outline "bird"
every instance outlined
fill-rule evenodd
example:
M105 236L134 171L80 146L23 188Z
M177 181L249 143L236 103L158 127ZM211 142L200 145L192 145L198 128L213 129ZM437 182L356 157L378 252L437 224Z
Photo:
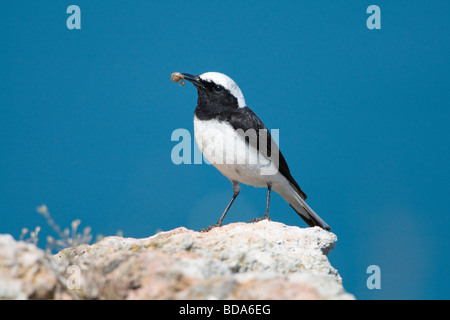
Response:
M307 197L293 177L285 159L267 128L260 119L246 104L243 93L234 80L222 73L216 72L208 72L198 75L177 72L172 74L172 80L184 85L186 79L196 87L198 94L197 105L194 112L194 135L198 146L206 159L226 177L232 182L233 195L217 223L200 231L207 232L216 227L222 226L224 219L240 192L240 183L257 187L267 188L266 210L263 217L250 220L254 222L265 220L270 220L269 211L271 193L272 189L279 194L310 227L318 226L326 230L332 230L306 202Z

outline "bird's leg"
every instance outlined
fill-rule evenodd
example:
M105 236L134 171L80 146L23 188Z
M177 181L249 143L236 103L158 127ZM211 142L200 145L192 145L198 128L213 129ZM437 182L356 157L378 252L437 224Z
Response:
M238 182L236 181L232 181L233 187L233 196L230 201L222 215L217 223L201 230L201 232L207 232L216 227L218 227L222 226L222 223L227 213L234 201L238 195L240 191L240 186Z
M267 197L266 210L265 214L262 219L266 219L270 220L269 215L270 198L271 196L271 185L269 184L267 188L268 192L267 190Z
M256 218L251 220L251 222L256 222L264 220L271 220L269 216L270 197L271 195L271 187L270 183L267 187L267 197L266 210L265 215L261 218Z

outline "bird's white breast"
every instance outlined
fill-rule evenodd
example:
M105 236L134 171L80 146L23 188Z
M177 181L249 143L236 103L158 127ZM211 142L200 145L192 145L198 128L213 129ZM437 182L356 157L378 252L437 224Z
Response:
M245 138L237 133L230 124L224 121L220 121L215 119L207 120L200 120L194 116L194 132L196 141L200 149L208 161L216 167L220 172L231 180L238 181L250 185L261 187L266 187L268 184L281 183L285 178L281 176L276 168L271 168L274 174L264 174L272 164L265 158L261 158L262 156L255 147L245 142Z

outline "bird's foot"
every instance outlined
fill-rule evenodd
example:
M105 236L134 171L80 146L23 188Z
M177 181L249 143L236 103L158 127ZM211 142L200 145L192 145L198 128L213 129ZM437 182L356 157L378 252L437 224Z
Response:
M271 220L268 214L265 215L261 218L255 218L249 221L252 223L254 223L265 220L271 221Z
M200 232L204 233L207 232L208 232L214 228L219 227L223 226L222 225L222 223L218 223L220 222L217 223L206 228L200 230Z

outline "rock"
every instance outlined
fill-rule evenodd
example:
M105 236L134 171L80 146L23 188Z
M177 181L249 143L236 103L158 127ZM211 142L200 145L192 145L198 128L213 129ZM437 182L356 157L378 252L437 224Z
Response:
M59 279L65 279L60 276L64 271L58 263L53 259L46 257L45 252L39 249L35 245L28 243L15 241L11 235L0 235L0 299L41 299L64 298L64 288Z
M336 235L317 227L304 229L266 220L256 223L235 223L216 228L207 233L195 232L182 227L143 239L108 237L95 244L68 248L50 257L33 245L15 241L9 236L0 236L0 298L109 299L355 299L342 287L342 280L337 271L330 265L327 256L337 240ZM76 271L67 273L67 269Z

